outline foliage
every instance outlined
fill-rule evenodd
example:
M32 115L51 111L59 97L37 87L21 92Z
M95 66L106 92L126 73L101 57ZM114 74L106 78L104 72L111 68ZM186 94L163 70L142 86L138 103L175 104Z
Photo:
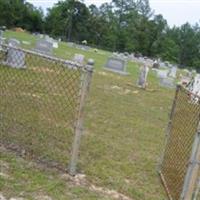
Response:
M89 45L98 47L113 51L126 52L138 52L153 58L162 58L163 60L167 60L173 63L177 63L182 67L194 67L200 69L200 26L198 23L193 26L187 23L179 27L174 27L170 28L162 15L155 15L149 5L149 0L113 0L109 3L105 3L98 7L91 5L87 7L83 1L71 0L60 1L48 10L46 17L43 17L42 10L37 8L23 0L0 0L0 25L5 25L9 28L19 26L33 32L34 31L43 32L43 29L48 34L54 37L58 37L64 40L73 41L79 43L84 40L87 40Z

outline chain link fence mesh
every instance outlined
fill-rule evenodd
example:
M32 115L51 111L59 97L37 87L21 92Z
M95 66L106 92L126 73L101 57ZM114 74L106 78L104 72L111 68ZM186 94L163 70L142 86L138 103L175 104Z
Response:
M82 66L73 62L47 56L38 53L7 46L2 46L0 50L0 129L1 143L17 150L21 153L30 158L35 157L40 160L44 160L50 163L53 163L63 168L69 163L77 118L80 102L80 95L82 90L82 86L87 73L91 73L91 69L86 66Z
M192 94L184 88L178 85L176 95L174 103L174 106L171 118L171 122L169 124L169 130L167 142L165 150L164 155L160 169L160 174L167 192L168 192L170 199L177 200L181 199L181 195L183 190L184 182L188 167L190 159L195 136L197 132L197 128L200 120L200 98L194 95L190 95Z

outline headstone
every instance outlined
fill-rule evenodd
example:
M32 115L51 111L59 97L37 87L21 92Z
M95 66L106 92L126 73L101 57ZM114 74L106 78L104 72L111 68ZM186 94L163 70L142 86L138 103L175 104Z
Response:
M3 44L5 44L6 38L0 37L0 50L4 49L2 47Z
M127 75L128 73L126 71L126 61L122 59L118 58L110 57L110 59L109 57L105 66L105 69L110 71L118 73L122 75Z
M162 79L163 78L167 78L168 76L169 70L157 70L157 77Z
M175 83L173 78L167 77L165 78L161 78L160 81L160 85L164 87L171 88L175 88Z
M26 45L30 45L32 44L28 41L22 41L22 44Z
M154 60L153 64L153 68L158 69L159 68L159 64L157 60Z
M194 94L200 96L200 74L197 74L194 78L190 83L188 87L189 90Z
M49 55L52 55L53 53L53 45L52 43L45 40L41 40L37 41L35 49L36 52L37 50L37 52Z
M170 70L168 75L169 77L176 78L177 71L177 67L173 66Z
M85 63L84 62L84 60L85 56L81 54L75 54L73 60L78 63L81 64Z
M3 64L5 64L14 68L22 69L26 68L25 61L25 54L22 50L18 49L15 49L11 47L9 48L8 49L6 62Z
M139 78L138 83L139 86L143 88L146 88L147 84L147 78L149 70L149 67L146 65L142 65L140 68Z
M43 33L42 35L41 33L39 36L40 39L43 39L44 37Z
M88 60L87 64L93 66L95 62L94 59L90 59L92 58L88 59Z
M58 48L58 43L59 42L55 41L53 43L53 48Z
M0 37L4 37L3 36L4 31L2 30L0 30Z
M20 41L16 39L12 38L11 37L8 41L8 45L12 47L19 47L20 45Z

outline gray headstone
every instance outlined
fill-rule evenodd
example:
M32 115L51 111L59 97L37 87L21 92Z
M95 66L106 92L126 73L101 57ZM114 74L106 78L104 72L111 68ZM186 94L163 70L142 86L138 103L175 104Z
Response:
M9 48L8 50L6 63L4 64L11 66L11 67L20 69L21 68L26 68L25 63L25 53L22 51L18 49Z
M166 78L161 78L160 81L160 85L164 87L171 88L175 88L175 82L173 78L168 77Z
M0 37L0 49L2 49L2 46L1 45L5 44L6 38Z
M123 75L127 75L128 73L126 71L126 61L122 59L118 58L114 58L110 57L112 58L108 58L107 62L105 66L105 69L118 73Z
M81 64L85 63L84 62L84 60L85 56L81 54L75 54L73 60L78 63Z
M157 70L157 77L162 79L163 78L167 78L168 76L169 70Z
M19 40L12 38L11 37L8 41L8 45L14 47L19 47L21 43L20 42Z
M37 50L37 52L49 55L52 55L53 53L53 45L52 43L45 40L41 40L37 41L35 49L36 52Z
M4 31L2 30L0 30L0 37L4 37L3 36Z
M140 67L140 72L139 76L138 85L142 87L143 88L147 87L146 86L148 73L149 71L149 67L146 65L144 65Z
M178 68L173 66L170 70L168 75L170 76L168 77L176 78L177 69Z

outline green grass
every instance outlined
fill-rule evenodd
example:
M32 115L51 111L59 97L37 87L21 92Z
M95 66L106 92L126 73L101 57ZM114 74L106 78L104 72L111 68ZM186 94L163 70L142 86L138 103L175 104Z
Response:
M166 197L156 171L156 167L163 145L165 129L168 121L168 117L175 91L159 87L158 81L152 71L148 78L149 88L154 90L141 90L134 86L137 80L138 74L138 65L129 61L128 66L129 76L121 76L102 70L110 53L108 52L99 52L97 53L92 50L88 52L69 47L64 43L60 43L59 48L54 52L56 56L68 59L71 59L75 53L82 53L88 58L95 58L95 71L93 77L89 98L86 105L85 114L84 133L82 140L80 154L80 161L78 167L79 172L85 173L91 182L97 185L116 190L136 200L158 200L165 199ZM47 143L51 144L55 138L62 142L61 150L69 147L64 145L66 138L62 138L62 134L58 134L65 131L66 127L61 126L53 137L49 134L44 136L49 138ZM34 37L24 33L16 33L8 31L5 35L8 37L15 37L22 40L36 41ZM34 143L34 151L39 151L45 155L52 156L52 148L46 148L44 153L41 148L40 140L36 139L40 142ZM53 158L66 162L63 156L56 152ZM58 191L57 198L63 199L59 195L63 196ZM10 190L15 192L15 187ZM38 185L42 184L38 180ZM52 126L56 125L53 122Z
M79 200L89 200L87 199L96 200L96 199L103 200L109 200L109 198L90 191L84 187L74 185L71 183L66 181L62 175L55 171L44 170L36 167L34 163L28 162L20 158L16 158L13 154L9 153L2 153L0 163L1 172L0 181L0 192L8 199L12 197L19 198L23 198L27 200L33 200L37 199L40 200L45 199L45 196L51 197L52 199L59 200L72 200L70 199Z

